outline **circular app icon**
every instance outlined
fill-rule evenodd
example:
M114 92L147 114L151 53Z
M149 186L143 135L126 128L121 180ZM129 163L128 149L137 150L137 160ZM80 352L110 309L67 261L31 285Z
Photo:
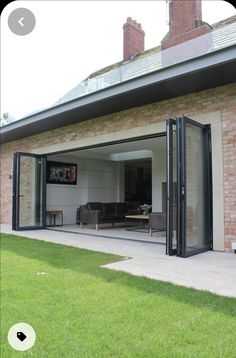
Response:
M29 325L25 323L17 323L11 327L8 333L8 341L11 346L16 350L21 351L25 351L31 348L34 344L36 339L36 335L34 329Z
M29 9L25 8L17 8L11 12L8 18L8 25L10 29L14 34L22 36L26 35L33 31L34 27L35 27L36 21L34 14Z

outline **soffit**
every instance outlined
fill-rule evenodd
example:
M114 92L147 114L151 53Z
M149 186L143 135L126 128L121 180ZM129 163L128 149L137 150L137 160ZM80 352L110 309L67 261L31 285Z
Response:
M119 84L71 101L45 110L10 124L1 128L1 141L2 143L29 136L64 126L84 121L90 119L121 111L127 109L196 92L236 82L236 45L234 45L196 58L141 76Z

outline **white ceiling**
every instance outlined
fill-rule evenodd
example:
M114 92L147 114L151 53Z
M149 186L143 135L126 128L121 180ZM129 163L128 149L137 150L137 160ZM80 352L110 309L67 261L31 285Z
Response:
M166 149L166 136L161 136L163 137L159 137L148 139L122 143L87 149L65 153L60 154L53 156L49 158L51 160L63 158L73 158L77 159L82 158L87 158L105 160L119 161L132 160L152 157L152 152L164 152Z

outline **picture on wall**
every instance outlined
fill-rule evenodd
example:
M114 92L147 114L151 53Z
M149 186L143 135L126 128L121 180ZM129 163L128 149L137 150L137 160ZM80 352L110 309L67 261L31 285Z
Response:
M47 161L47 183L52 184L59 184L76 185L77 183L77 166L76 164L57 162L51 161Z

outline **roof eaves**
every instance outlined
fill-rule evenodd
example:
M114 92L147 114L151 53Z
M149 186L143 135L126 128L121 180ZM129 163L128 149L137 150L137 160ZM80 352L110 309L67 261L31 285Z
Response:
M117 110L113 105L109 104L109 101L116 101L116 97L119 104L119 110L130 108L138 105L142 105L139 98L135 103L134 98L134 94L143 91L147 99L148 95L147 89L154 85L156 86L186 76L191 77L191 74L197 73L203 71L208 68L216 68L220 65L233 62L235 67L236 49L236 45L222 49L214 53L205 54L200 57L196 58L165 68L161 70L143 75L137 78L133 78L128 81L118 84L90 94L86 96L74 99L70 101L48 109L25 118L19 121L14 122L0 129L2 136L2 142L5 142L23 137L27 135L31 135L52 129L61 127L81 121L97 117L101 115L112 113ZM131 105L123 103L124 98L128 98L127 94L132 94L132 101ZM230 81L235 81L235 76L230 76ZM161 95L161 91L155 91L156 96ZM171 92L167 98L173 97ZM103 102L105 107L105 113L103 110ZM157 97L154 101L158 101Z

